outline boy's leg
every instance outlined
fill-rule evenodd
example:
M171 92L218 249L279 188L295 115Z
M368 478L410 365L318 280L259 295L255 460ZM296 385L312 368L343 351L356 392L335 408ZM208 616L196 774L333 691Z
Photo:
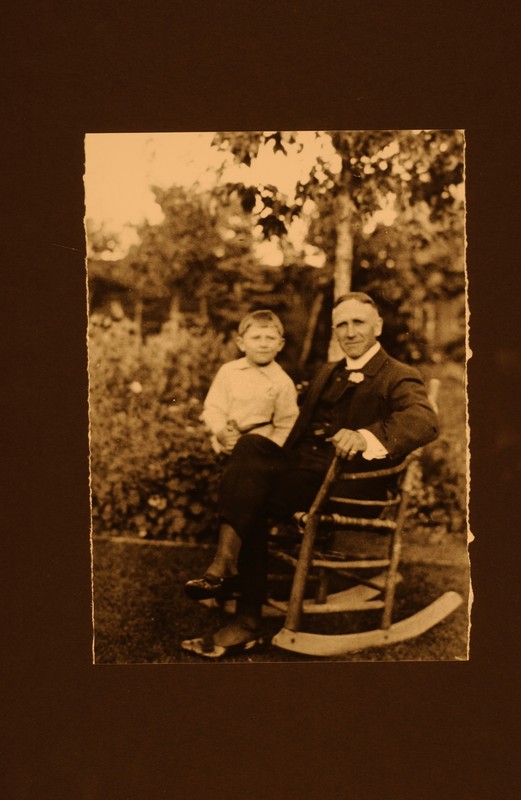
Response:
M237 566L241 547L241 539L233 528L227 523L223 521L220 525L219 532L218 546L213 560L206 573L216 577L230 577L237 574L238 570Z
M219 489L218 509L221 519L218 547L213 561L204 576L187 582L184 589L192 599L235 593L239 587L246 592L248 602L255 603L262 602L265 581L266 545L267 504L272 485L280 471L285 457L281 448L265 437L255 434L242 436L233 451L223 474ZM234 579L239 570L240 578Z
M222 520L220 542L216 556L219 567L226 552L235 557L235 571L239 571L242 594L245 603L260 607L266 592L268 503L274 485L280 476L286 457L281 448L265 437L252 434L243 436L236 445L222 478L219 491L218 509ZM229 559L224 566L230 571L232 565Z
M233 451L223 474L219 487L218 510L220 517L229 524L242 540L250 535L250 531L260 519L267 519L267 504L274 485L286 465L286 455L280 447L265 437L255 434L249 434L241 437Z

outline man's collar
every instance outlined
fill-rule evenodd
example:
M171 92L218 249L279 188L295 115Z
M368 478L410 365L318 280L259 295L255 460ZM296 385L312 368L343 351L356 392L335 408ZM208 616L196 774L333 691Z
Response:
M345 361L349 370L360 370L381 350L381 346L379 342L376 342L369 350L360 357L356 359L351 359L346 356Z

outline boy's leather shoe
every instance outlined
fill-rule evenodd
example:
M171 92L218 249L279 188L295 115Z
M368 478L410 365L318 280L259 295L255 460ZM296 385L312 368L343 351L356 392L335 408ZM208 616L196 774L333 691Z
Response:
M196 600L214 598L220 600L230 599L241 595L239 575L222 578L207 574L201 577L187 581L184 587L186 595L191 599Z

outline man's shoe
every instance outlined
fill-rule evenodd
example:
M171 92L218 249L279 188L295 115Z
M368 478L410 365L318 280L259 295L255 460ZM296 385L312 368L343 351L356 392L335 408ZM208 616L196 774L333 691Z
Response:
M239 575L222 578L207 574L201 577L187 581L184 587L186 595L191 599L198 600L213 598L220 600L232 599L241 595L240 583L240 579Z

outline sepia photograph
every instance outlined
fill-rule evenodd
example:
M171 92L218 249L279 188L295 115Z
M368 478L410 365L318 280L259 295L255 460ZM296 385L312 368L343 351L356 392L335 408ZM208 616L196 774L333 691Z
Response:
M464 130L243 131L88 133L85 138L85 230L87 250L92 606L92 658L95 665L301 662L468 661L471 650L469 637L471 604L468 509L470 463L466 397L469 322L465 254L465 139Z
M517 62L518 5L312 2L34 4L8 7L5 132L3 417L4 685L2 796L11 800L214 799L276 800L380 797L384 800L508 800L518 794L517 645L519 540L515 504L521 471L519 424L519 294Z

